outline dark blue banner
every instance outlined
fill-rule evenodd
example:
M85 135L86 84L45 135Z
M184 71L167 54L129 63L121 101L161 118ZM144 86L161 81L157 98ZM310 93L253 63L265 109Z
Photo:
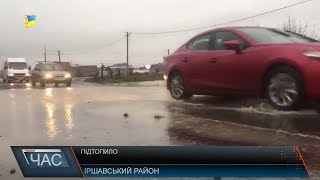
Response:
M307 172L302 169L304 169L303 165L236 165L81 165L85 177L191 177L249 177L299 177L303 178L308 176Z
M234 146L225 147L211 146L75 146L71 147L65 146L60 147L46 146L13 146L12 149L20 167L25 177L308 177L308 171L298 147L288 147L272 146L268 147L254 146L242 146L238 147Z

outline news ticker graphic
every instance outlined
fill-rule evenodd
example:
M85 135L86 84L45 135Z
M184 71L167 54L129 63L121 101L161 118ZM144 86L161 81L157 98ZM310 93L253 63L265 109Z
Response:
M226 147L218 146L11 146L12 150L25 177L309 177L308 171L298 147L286 146L224 146Z

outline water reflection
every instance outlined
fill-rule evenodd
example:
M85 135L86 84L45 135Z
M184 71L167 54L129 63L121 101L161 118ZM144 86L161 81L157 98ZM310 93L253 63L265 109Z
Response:
M50 103L46 103L47 121L46 119L47 134L50 139L53 139L57 133L56 123L56 119L54 119L54 115L55 107L54 105Z
M72 105L70 104L66 104L64 108L65 114L65 127L67 131L71 131L74 125L73 123L72 114Z
M17 100L16 95L15 97L15 93L11 92L9 92L10 101L8 102L10 102L9 105L10 110L9 114L9 118L8 119L14 123L16 123L17 117L18 108L16 100ZM5 117L4 115L3 117Z
M45 96L48 97L52 97L53 96L52 92L52 88L46 88L45 91Z
M52 88L46 88L43 95L44 99L43 103L46 111L46 115L45 119L46 127L47 128L46 132L49 138L51 139L55 138L58 134L70 134L70 133L74 126L74 124L72 116L72 112L73 104L71 100L65 96L60 96L59 98L55 97L55 93L53 92L59 91L62 89ZM67 91L71 91L73 89L69 88L68 87Z
M9 97L12 99L16 98L15 97L15 93L11 92L9 92Z

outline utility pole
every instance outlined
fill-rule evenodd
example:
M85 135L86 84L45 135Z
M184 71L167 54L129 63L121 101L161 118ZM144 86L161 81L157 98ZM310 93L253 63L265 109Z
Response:
M46 64L47 56L47 52L46 43L44 46L44 61Z
M169 57L170 54L170 49L167 49L167 53Z
M127 46L127 54L126 58L127 62L127 76L129 76L129 37L131 33L127 32L126 32Z
M58 50L58 52L59 64L61 63L61 55L60 57L61 53L60 55L60 50Z

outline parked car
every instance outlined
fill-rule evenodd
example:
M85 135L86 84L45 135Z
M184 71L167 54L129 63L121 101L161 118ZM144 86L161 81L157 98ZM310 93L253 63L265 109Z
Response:
M51 83L55 84L55 86L57 86L61 83L67 84L65 85L70 88L72 80L71 74L63 69L62 66L56 63L46 62L48 63L40 62L35 66L34 71L32 71L31 78L32 86L35 87L37 82L40 82L41 87L45 87L47 83L48 84Z
M5 82L29 82L30 80L30 76L26 60L23 58L8 58L8 59L4 61L3 67L1 73L3 81L3 82L7 83Z
M299 109L307 99L319 101L320 97L320 42L302 35L285 32L273 28L253 27L228 27L214 29L200 34L194 37L165 59L167 87L171 93L172 97L176 99L185 99L190 97L194 94L201 95L233 95L244 96L267 97L273 106L281 110L286 110Z

